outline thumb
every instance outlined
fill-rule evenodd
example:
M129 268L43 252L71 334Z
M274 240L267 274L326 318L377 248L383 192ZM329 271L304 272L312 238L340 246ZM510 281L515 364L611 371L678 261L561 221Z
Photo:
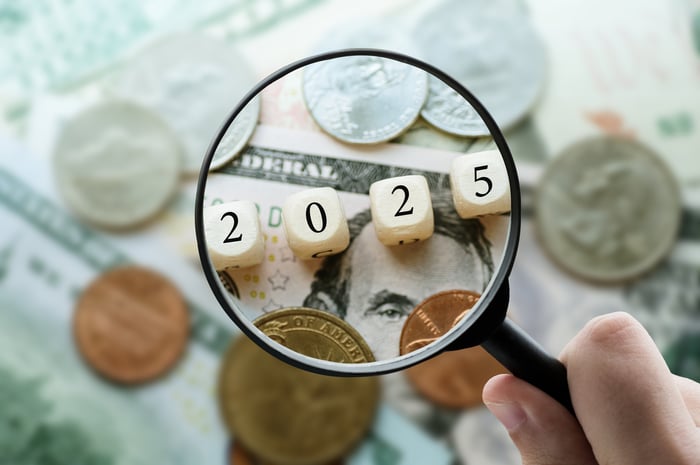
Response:
M689 409L693 408L693 397L685 399L676 378L672 375L650 336L640 324L627 314L614 313L593 319L564 349L563 358L568 370L568 378L572 399L578 418L599 462L623 465L646 463L662 464L698 463L700 448L700 432Z
M589 444L579 424L573 416L555 400L529 384L511 375L499 375L488 381L483 390L483 402L505 427L521 454L523 465L597 465Z

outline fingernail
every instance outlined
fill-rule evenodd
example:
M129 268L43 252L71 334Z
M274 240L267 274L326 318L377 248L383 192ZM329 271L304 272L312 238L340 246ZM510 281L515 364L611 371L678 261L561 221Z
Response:
M527 418L525 411L516 403L487 403L486 405L488 408L504 426L509 432L511 432L518 428Z

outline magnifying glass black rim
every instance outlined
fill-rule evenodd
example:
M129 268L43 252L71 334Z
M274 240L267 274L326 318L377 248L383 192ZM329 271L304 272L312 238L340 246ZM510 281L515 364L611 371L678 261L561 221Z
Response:
M208 149L199 174L195 200L195 230L199 256L207 281L217 300L228 316L244 334L269 353L296 367L321 374L341 376L362 376L388 373L409 367L434 356L445 350L453 343L488 310L498 292L506 284L514 262L519 240L521 219L521 204L519 182L515 165L503 134L495 121L478 99L455 79L431 65L415 58L392 51L377 49L354 48L323 53L301 59L279 69L262 80L245 95L224 122ZM343 364L313 359L293 351L267 338L245 318L240 317L230 305L219 284L219 278L211 263L207 250L203 221L204 197L209 168L217 147L233 121L249 102L271 84L296 70L315 63L332 59L359 55L380 57L405 63L418 68L441 80L468 101L487 126L503 159L508 176L511 196L511 209L507 240L501 263L476 307L469 312L461 324L462 331L450 331L434 343L400 358L361 364Z

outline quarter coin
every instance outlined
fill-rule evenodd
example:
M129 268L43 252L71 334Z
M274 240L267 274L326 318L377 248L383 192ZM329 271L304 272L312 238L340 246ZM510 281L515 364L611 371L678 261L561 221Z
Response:
M353 56L331 59L304 68L302 87L304 99L311 116L322 129L332 136L342 141L357 144L373 144L388 141L406 131L417 118L426 99L428 86L426 73L419 69L397 61L371 56Z
M58 189L69 207L83 219L98 226L117 229L129 228L148 220L163 208L176 189L181 167L181 148L175 136L164 122L155 114L144 107L125 101L108 101L87 109L66 123L55 147L53 158L53 166Z
M554 261L573 274L588 280L607 283L627 281L649 271L667 255L677 238L681 217L680 189L674 176L659 156L646 146L629 140L606 136L587 139L573 145L552 161L542 177L535 198L537 232L541 243Z
M117 382L131 384L146 382L163 375L175 365L185 349L189 332L189 316L184 298L176 287L168 280L154 271L136 266L125 266L105 272L88 286L78 300L73 321L74 335L79 351L90 366L103 376Z
M260 100L257 96L247 104L230 124L221 140L217 146L212 160L209 166L210 171L216 170L221 168L232 161L241 151L245 146L252 135L256 128L260 110Z
M546 60L544 48L528 18L507 2L491 2L487 5L473 0L451 0L440 4L430 11L417 23L413 36L420 49L420 57L449 74L474 94L494 118L501 129L512 127L526 115L534 105L544 86L546 75ZM437 79L432 77L428 97L421 114L424 119L439 129L459 136L490 136L489 130L471 105L457 93Z
M126 62L123 68L107 84L107 90L121 97L137 101L158 113L181 137L184 150L183 171L188 174L198 174L207 150L218 129L235 106L256 81L247 62L232 45L198 33L180 33L164 37L152 43ZM211 169L219 168L237 154L245 145L256 127L260 108L260 102L256 99L250 102L229 128L217 150Z

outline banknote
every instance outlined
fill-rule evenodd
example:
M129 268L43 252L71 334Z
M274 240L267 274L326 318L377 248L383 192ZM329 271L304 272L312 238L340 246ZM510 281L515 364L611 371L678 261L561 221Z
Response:
M563 275L544 255L528 220L524 223L517 261L511 279L512 299L510 312L514 319L555 355L592 316L616 310L628 310L641 319L654 337L674 371L698 379L697 323L699 262L695 250L700 231L700 208L700 182L694 148L698 146L700 117L691 102L698 101L698 10L698 0L593 2L577 0L561 5L557 2L529 0L526 7L547 45L550 75L546 89L521 133L517 128L505 133L515 158L542 163L582 136L603 133L634 137L652 146L673 166L683 183L686 204L679 245L663 265L638 281L624 287L596 288ZM231 41L245 55L259 78L294 59L312 53L319 40L340 25L373 17L386 27L408 31L435 2L399 0L345 2L341 0L300 0L272 1L207 0L193 8L181 0L159 0L136 8L147 11L151 22L144 27L141 13L134 13L135 2L53 2L71 24L101 14L116 27L126 27L127 34L95 43L71 62L75 74L58 60L59 68L53 70L52 52L82 41L79 36L90 29L76 29L40 54L32 46L38 39L23 41L20 52L27 64L15 62L15 53L0 54L0 132L15 134L33 147L45 164L51 151L49 135L59 132L61 121L46 117L54 112L60 115L99 99L102 71L94 74L86 70L120 66L116 57L146 40L163 34L174 24L186 28L196 22L208 34ZM199 280L179 278L182 255L197 262L192 219L195 186L190 182L183 185L159 223L133 236L107 238L129 253L129 257L155 266L186 288ZM410 418L421 430L448 444L463 464L493 463L509 445L506 433L491 424L489 415L459 412L454 420L439 414L419 415L433 407L415 394L416 401L402 402L387 389L385 395L398 419ZM46 2L1 2L2 37L10 39L13 51L26 23L41 25L30 32L55 39L61 21L54 21ZM0 378L32 399L21 404L35 406L26 418L41 418L41 412L51 416L51 424L64 424L62 410L56 410L51 383L40 385L26 367ZM295 97L295 87L277 88L279 98L263 107L263 123L308 131L319 131ZM397 142L459 152L485 150L492 146L490 139L468 140L432 131L421 120ZM396 443L373 433L364 447L376 463L400 463L408 455L432 446L432 442ZM48 289L58 273L37 260L25 264L27 277L19 280L22 288ZM21 243L23 228L4 242L0 249L0 277L12 276L18 254L12 244ZM263 302L260 284L273 288L262 274L243 274L242 282L249 299ZM108 253L90 244L90 261L108 260ZM37 90L59 82L74 84L60 93ZM524 215L532 212L531 189L523 187ZM85 453L94 464L104 452L93 446ZM71 264L74 246L66 258L57 251L53 262ZM525 177L522 162L518 167L524 184L535 185L536 177ZM67 335L55 354L71 353ZM276 250L272 251L279 264L294 259ZM19 178L30 182L35 177L30 165ZM278 210L270 210L264 220L278 222ZM229 338L228 333L210 345L222 347ZM499 440L478 441L485 430ZM200 419L199 410L189 407L188 418ZM129 391L123 410L134 409ZM43 278L41 287L28 277L36 274ZM80 282L85 285L95 272L86 272ZM85 443L77 433L67 433L77 443ZM84 12L69 17L73 4ZM41 195L59 202L51 190ZM59 298L41 306L53 309ZM35 347L36 357L50 357ZM3 207L2 217L16 215ZM24 155L7 151L16 160ZM129 20L142 26L130 29ZM220 311L214 311L211 318L222 316ZM183 376L179 370L171 378Z
M365 339L378 360L399 356L398 340L406 317L420 301L439 291L460 288L482 293L501 262L510 216L497 215L459 222L452 203L449 178L451 162L461 153L395 144L378 145L371 150L357 150L322 133L298 131L259 125L248 148L231 164L208 176L205 192L204 207L234 200L252 200L258 205L263 233L267 236L266 259L259 267L226 270L238 291L238 307L251 319L277 308L302 305L334 312L355 327ZM337 191L349 225L351 245L346 253L321 260L302 261L292 255L282 223L282 204L289 195L313 187L332 187ZM436 226L434 236L427 242L388 249L377 241L370 220L369 187L376 181L406 175L423 175L429 185Z
M214 19L220 23L230 24L229 35L238 38L263 31L323 1L321 0L292 0L280 3L273 0L205 0L196 4L181 0L159 0L146 4L133 0L104 1L79 1L58 0L43 2L19 3L2 3L0 13L4 26L0 32L3 42L9 46L0 58L0 85L26 91L49 88L61 88L77 85L108 68L131 51L159 34L178 29L200 27ZM41 47L44 53L33 53Z
M221 424L214 394L220 359L236 331L215 301L201 273L146 232L135 236L104 235L82 225L55 203L47 166L19 145L0 138L0 217L3 227L0 237L0 350L0 391L14 401L0 405L0 422L4 428L0 437L0 463L113 464L163 464L221 463L230 439ZM136 263L159 270L177 284L186 297L191 320L190 341L184 358L168 377L139 388L120 388L101 379L83 363L74 345L71 331L72 309L82 290L102 271L126 263ZM348 463L360 465L407 465L425 463L427 457L437 457L437 464L449 464L453 453L412 425L410 421L385 404L381 409L369 435Z
M681 0L677 2L652 0L608 2L576 0L565 4L542 1L530 1L530 10L538 26L546 33L550 64L549 84L534 115L537 124L553 156L557 156L565 147L586 136L604 133L634 138L650 146L662 155L683 184L696 183L700 175L700 164L694 154L700 142L700 106L694 103L700 100L700 76L692 29L698 3Z
M160 255L152 242L153 252L149 253L145 243L130 245L128 240L121 241L124 248L118 248L103 236L83 226L56 205L42 180L42 167L20 149L1 141L3 156L0 160L0 214L3 226L1 235L0 328L0 366L3 372L3 389L13 398L19 396L19 402L3 403L1 414L9 428L2 436L0 451L5 463L29 463L36 456L36 462L130 464L173 463L217 463L228 439L219 424L218 413L212 393L215 384L219 355L232 336L232 328L217 317L218 309L200 275L166 254ZM71 327L73 306L84 287L101 272L113 266L135 262L155 268L179 284L187 297L191 320L191 340L185 357L172 374L163 381L132 389L121 389L102 380L83 363L73 343Z

